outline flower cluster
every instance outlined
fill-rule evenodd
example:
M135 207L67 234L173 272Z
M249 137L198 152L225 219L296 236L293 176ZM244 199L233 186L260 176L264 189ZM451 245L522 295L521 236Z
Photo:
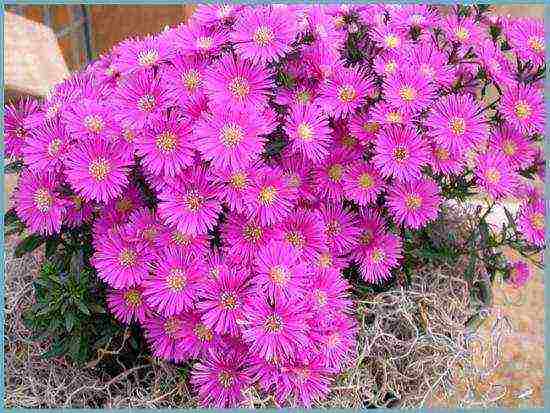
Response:
M25 100L5 110L5 153L25 163L15 198L17 214L32 232L49 235L90 222L93 229L93 267L109 287L108 306L121 323L140 322L155 356L176 362L195 360L191 379L204 406L242 405L245 389L253 385L273 395L277 403L309 406L328 393L331 380L354 359L357 327L343 269L353 264L367 284L388 280L403 258L403 232L421 230L437 218L444 198L452 198L458 182L469 181L474 189L498 203L513 197L524 203L516 220L525 241L541 247L544 243L544 204L533 183L544 175L540 143L545 119L543 97L544 31L541 21L490 18L471 7L444 11L432 6L357 5L349 6L207 6L200 6L188 23L145 38L129 39L53 89L43 101ZM515 282L523 282L519 266Z

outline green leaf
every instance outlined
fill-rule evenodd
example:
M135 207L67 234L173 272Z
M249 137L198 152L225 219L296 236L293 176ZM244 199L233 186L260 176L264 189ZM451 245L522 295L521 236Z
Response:
M6 212L4 216L4 225L7 226L15 224L20 222L20 221L16 213L15 208L12 208Z
M56 236L54 237L49 237L46 242L45 251L45 258L49 258L56 252L57 248L61 242L61 238L60 236Z
M63 339L56 341L47 352L44 353L40 356L46 359L51 358L58 357L66 353L68 349L67 343L67 339Z
M7 174L20 173L24 165L22 161L14 161L14 162L7 164L4 169L6 175Z
M75 321L75 317L73 313L71 312L67 312L65 316L65 327L68 332L72 332L71 331L73 328Z
M84 302L82 301L78 301L78 307L81 312L87 315L90 315L90 312L88 308Z
M20 258L24 255L33 251L42 245L46 240L41 236L36 234L32 234L19 242L15 249L14 255L16 258Z

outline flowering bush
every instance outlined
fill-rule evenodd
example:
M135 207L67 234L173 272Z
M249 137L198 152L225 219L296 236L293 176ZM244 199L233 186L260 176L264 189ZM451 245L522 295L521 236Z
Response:
M507 263L498 247L508 245L530 258L544 247L544 205L536 183L545 175L541 146L544 123L544 31L541 21L491 17L486 6L456 7L446 11L430 6L355 5L351 6L199 6L189 23L140 39L128 39L53 89L44 101L26 100L5 109L5 152L15 160L7 169L21 171L9 228L34 233L20 243L19 254L46 243L48 256L66 257L58 261L59 268L93 269L108 287L106 305L121 323L139 323L154 355L175 362L194 361L191 378L203 406L239 406L245 398L243 391L252 384L275 397L276 402L309 406L328 393L332 378L354 361L358 325L353 313L355 297L397 281L406 287L408 275L423 258L452 260L464 254L485 265L491 274L502 273L519 287L529 276L524 264ZM429 235L445 203L465 201L476 196L488 202L463 249L433 244ZM500 229L486 222L491 210L509 200L522 202L517 216L506 209L507 221ZM84 251L78 268L71 256ZM483 249L470 248L479 238L484 240Z

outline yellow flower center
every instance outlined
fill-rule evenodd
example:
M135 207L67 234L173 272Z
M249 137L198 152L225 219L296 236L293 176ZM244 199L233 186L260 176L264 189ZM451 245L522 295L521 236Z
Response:
M228 148L234 148L243 140L244 136L244 132L243 128L238 125L233 123L230 123L223 126L221 130L220 137L221 142Z
M221 294L220 299L222 307L223 308L229 310L234 310L237 306L237 300L236 295L230 292L225 292Z
M140 97L137 102L138 109L144 112L150 112L154 109L156 102L156 98L152 95L145 95L141 97Z
M328 299L328 295L326 292L319 289L315 289L313 293L313 295L319 306L322 307L327 304Z
M395 48L399 46L400 42L398 37L392 34L390 34L385 36L385 44L387 48L391 48L391 49Z
M304 104L308 103L311 99L311 96L309 92L307 91L299 91L296 96L296 100L300 103Z
M53 198L47 188L40 188L36 190L34 196L34 200L36 208L41 212L44 213L48 212L51 207L53 203Z
M230 183L232 187L239 190L243 190L246 186L247 182L247 175L243 172L237 172L232 175L230 179Z
M373 134L378 132L380 128L380 125L376 122L365 122L362 127L365 132Z
M186 208L193 212L196 212L202 207L204 199L197 192L193 191L191 191L186 197L184 204L185 204Z
M531 36L528 40L528 44L531 49L536 52L539 53L543 52L545 48L544 44L544 40L538 37Z
M463 27L459 27L455 30L455 34L457 38L461 41L464 41L468 39L470 35L469 31L465 28Z
M162 152L166 154L172 152L176 149L177 143L177 137L173 132L166 131L156 136L156 145L158 149Z
M264 47L268 46L273 40L274 38L274 34L272 30L268 27L264 26L259 26L256 30L253 36L253 39L259 46Z
M187 278L182 270L178 268L174 268L170 270L170 271L166 279L167 286L173 293L177 293L182 291L185 287L187 283Z
M212 37L210 36L202 36L197 39L196 44L197 48L200 49L204 50L208 50L212 47L213 43L214 42Z
M111 170L110 163L104 158L100 157L92 161L89 166L89 172L92 177L97 181L103 181L107 176Z
M544 223L545 219L543 214L539 212L536 212L531 215L530 220L533 227L537 230L543 230L544 228Z
M226 389L231 388L234 382L234 378L232 374L226 371L221 371L218 376L218 380L221 386Z
M124 293L124 299L127 305L131 307L138 307L142 304L142 299L140 291L136 289L131 289Z
M311 371L307 368L303 367L305 368L298 368L295 370L297 379L299 383L305 383L311 376Z
M516 150L516 146L514 142L510 140L506 140L503 146L503 150L506 155L511 156L515 154Z
M176 317L169 317L164 323L164 330L167 336L172 339L175 339L177 333L180 329L181 323L180 319Z
M200 323L195 326L194 331L195 334L198 339L202 342L208 342L212 340L213 338L213 334L212 332L208 327L201 323Z
M264 328L266 332L276 333L281 331L283 327L282 320L278 315L274 314L267 317L264 323Z
M301 248L304 246L305 242L305 237L300 232L296 231L291 231L287 233L285 237L286 241L290 243L293 247L297 248Z
M450 155L449 151L442 147L437 147L435 150L435 154L438 159L444 161L449 160L450 156Z
M330 167L328 171L328 175L331 180L335 182L339 182L342 178L343 174L343 169L342 165L338 164L335 164Z
M132 210L133 208L133 203L131 198L127 197L123 197L116 202L115 206L118 212L122 213L126 213Z
M198 70L194 69L190 69L189 71L183 73L182 76L182 80L185 87L191 92L193 92L201 86L202 82L201 76Z
M259 193L259 200L262 204L267 205L273 203L277 194L277 190L275 187L271 186L266 186L261 189Z
M326 224L325 231L326 234L330 237L336 236L336 235L340 234L341 230L341 226L339 222L336 220L332 220Z
M391 74L395 72L397 68L397 65L395 61L393 60L388 62L387 62L384 67L384 72L387 74Z
M343 146L347 148L351 148L355 147L358 143L359 141L357 137L352 134L347 134L343 137L342 142Z
M286 284L289 280L290 278L290 274L288 270L282 266L281 265L277 265L270 268L269 273L269 274L271 281L279 286L282 286Z
M413 87L409 86L404 86L406 87L401 88L399 92L400 97L405 101L409 102L413 101L416 97L417 96L417 92Z
M400 113L395 111L391 111L390 113L389 111L386 117L387 121L391 123L401 123L402 121L402 117Z
M532 113L531 108L529 104L525 101L522 100L517 102L514 109L515 113L518 118L523 119L527 117Z
M191 239L188 235L178 231L174 231L171 235L172 240L175 244L183 246L187 246L191 244Z
M47 151L49 156L51 157L55 157L58 153L61 147L62 143L61 139L57 138L55 138L49 143Z
M295 173L290 173L287 177L289 186L293 187L294 188L298 188L301 184L301 179L299 175Z
M321 254L320 254L318 263L319 267L324 268L330 268L332 265L333 259L332 261L332 256L328 253L323 253Z
M46 112L46 118L50 119L54 117L59 111L61 107L61 103L57 102L48 107L48 108Z
M119 263L122 267L127 268L134 265L137 261L137 253L131 249L125 248L119 253Z
M373 177L369 174L365 172L359 176L359 178L358 182L360 187L364 189L368 189L372 187L374 185L374 181Z
M135 139L135 134L131 129L127 128L126 127L123 131L122 136L128 143L132 143Z
M415 210L421 207L422 201L421 197L417 195L408 195L406 199L406 205L409 209L414 210Z
M498 183L499 182L501 178L501 174L498 169L494 168L490 168L486 171L485 175L488 181L494 184Z
M409 157L409 152L406 148L402 147L395 147L393 155L394 155L394 159L398 162L402 162L406 161Z
M90 132L95 133L99 133L104 127L104 122L100 115L89 115L84 118L84 124L85 126Z
M372 252L371 257L372 261L377 264L378 263L382 262L385 259L386 255L380 248L374 248Z
M338 95L339 98L342 102L349 103L355 100L357 96L357 93L354 87L350 85L344 85L339 88Z
M263 234L263 232L261 228L250 224L248 224L244 227L243 234L244 238L249 242L256 243L262 238Z
M235 98L242 99L248 95L250 91L250 87L247 80L242 77L235 77L229 84L228 88Z
M373 235L371 231L366 230L362 232L359 238L359 240L361 244L366 246L370 244L373 238Z
M313 130L310 125L304 122L303 122L301 123L300 123L297 129L298 136L303 140L307 142L311 141L313 138Z
M153 65L158 61L159 55L159 54L157 50L151 49L152 50L143 51L139 51L137 59L139 64L142 66L148 67Z
M465 131L466 126L465 121L463 118L455 117L451 119L450 124L450 128L453 133L457 135L462 135Z

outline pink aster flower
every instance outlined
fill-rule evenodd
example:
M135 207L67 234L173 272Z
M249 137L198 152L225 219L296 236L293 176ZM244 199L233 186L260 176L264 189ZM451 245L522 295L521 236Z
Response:
M430 42L426 42L417 47L414 48L409 51L406 58L401 61L402 65L405 61L409 67L418 68L418 72L427 79L427 80L440 87L448 87L455 79L453 68L448 63L448 58L447 54L439 50L436 45Z
M507 281L512 284L516 288L520 288L524 286L531 277L531 272L529 267L527 263L520 261L518 261L510 264L509 277Z
M98 239L95 246L96 250L91 260L92 264L97 271L100 278L114 288L119 289L130 287L141 283L148 275L150 264L154 257L146 244L142 242L130 241L128 236L125 230L121 228L116 228L106 233L102 234L102 238Z
M124 78L116 90L112 100L117 119L121 122L125 122L135 126L141 128L150 123L152 119L160 115L170 107L175 106L177 102L176 93L172 88L151 70L136 72Z
M461 57L467 54L467 53L472 47L477 51L479 45L483 43L482 40L488 39L488 35L483 31L482 26L475 21L473 16L459 17L456 12L454 12L449 14L443 22L443 29L449 41L457 46Z
M334 270L339 272L349 265L346 259L340 256L335 252L327 248L317 254L312 265L314 269L321 271L329 271Z
M226 203L231 210L235 210L237 212L245 212L245 195L249 189L256 172L255 167L251 166L246 168L228 169L218 169L214 171L215 181L219 186L219 196L221 201Z
M57 193L59 182L55 174L49 171L43 172L34 172L30 170L25 170L22 173L18 183L18 188L15 195L17 215L23 220L31 232L49 235L56 233L60 231L67 204L67 201L60 197Z
M198 387L198 392L201 406L206 407L215 407L219 408L238 407L242 405L245 399L243 392L251 383L250 378L246 371L246 367L248 362L248 355L246 351L239 349L232 349L229 351L213 350L208 353L205 359L195 364L191 373L191 382Z
M399 126L389 126L381 130L375 151L375 155L373 159L374 165L379 169L381 174L386 177L393 177L400 181L411 181L420 178L421 174L421 167L429 161L429 151L427 146L424 141L420 138L412 127L408 126L403 127Z
M326 113L335 117L345 117L363 104L372 91L373 85L366 75L358 69L342 68L337 69L321 87L319 100Z
M336 204L326 202L320 205L320 211L324 227L324 232L331 250L334 250L337 254L342 255L346 254L356 244L356 239L359 234L357 217L354 213L344 208L340 203Z
M155 249L158 242L157 239L162 229L162 225L159 221L156 213L144 207L137 210L133 211L128 220L128 230L130 238L133 240L146 242L151 248Z
M73 103L69 108L62 113L62 118L72 138L76 140L84 140L100 137L106 138L116 133L116 126L112 111L109 107L102 102L101 103L96 99L83 99Z
M290 399L296 405L310 408L314 402L319 401L329 393L331 380L330 375L332 372L323 365L323 361L321 357L307 356L299 361L286 364L282 367L282 377L276 391L276 399L280 402Z
M200 284L203 278L201 270L201 262L195 257L189 254L184 254L169 251L165 254L161 254L157 262L154 266L152 277L145 280L143 284L144 288L144 297L148 305L159 313L167 317L179 314L183 311L192 309L195 302L198 298L198 292L201 286Z
M66 225L72 228L76 228L82 224L91 220L94 210L93 203L86 201L83 197L76 195L72 195L67 198L66 208L64 221Z
M228 41L229 37L226 31L215 28L208 28L191 20L189 23L180 25L174 32L174 44L183 55L193 55L208 56L218 54L222 48Z
M227 168L234 169L247 167L262 152L265 139L260 136L262 132L262 119L252 110L235 110L231 108L219 106L215 109L211 115L206 115L195 125L194 132L197 139L196 146L205 159L212 161L213 166L217 168Z
M142 39L128 39L118 44L116 47L117 56L115 62L117 69L124 75L140 70L145 70L150 69L168 61L172 57L173 53L171 45L163 40L162 36L148 36Z
M229 24L234 21L245 6L234 4L217 4L215 5L199 4L190 18L208 27L215 26L221 26Z
M402 184L398 183L390 188L387 200L388 207L397 224L403 224L414 229L419 229L426 225L429 221L433 221L437 218L441 201L439 188L436 182L431 179L422 179Z
M109 201L100 215L103 216L107 215L111 210L116 218L118 223L127 222L131 215L136 211L145 205L142 194L138 187L130 183L118 197Z
M181 314L167 318L162 316L153 316L147 319L143 324L146 339L149 343L155 357L159 357L169 361L180 362L187 360L188 358L186 354L179 346L180 338L184 325L184 320Z
M307 292L305 297L305 301L312 306L313 310L317 311L319 316L331 311L341 311L347 308L351 305L349 294L350 284L342 277L341 272L331 268L332 269L320 270L314 271L307 283ZM315 324L315 318L311 321Z
M287 52L291 50L291 45L297 32L296 19L291 10L287 6L282 6L264 5L266 6L247 7L242 15L239 16L231 34L231 38L235 45L236 50L242 57L263 63L267 63L278 59L284 56Z
M74 147L66 161L66 169L67 179L76 192L88 200L92 200L100 202L105 202L117 197L121 193L128 183L128 176L130 161L117 148L114 144L98 138L82 142Z
M178 111L173 110L152 120L148 128L146 128L141 138L136 141L136 150L138 155L142 157L142 165L156 175L167 175L174 176L188 166L192 165L194 161L194 154L192 133L189 121Z
M273 82L268 71L261 66L247 60L236 58L230 55L226 55L207 70L205 81L207 93L216 104L221 107L232 107L246 109L254 108L259 109L266 105L267 101L267 96L270 92Z
M376 73L380 76L387 76L391 75L397 71L401 67L397 65L400 63L402 64L402 59L399 59L399 55L388 53L386 54L380 54L375 57L374 62L374 69Z
M263 225L270 225L274 223L282 221L290 212L293 206L293 201L295 197L295 190L289 186L279 169L264 167L259 171L252 182L250 189L246 195L245 203L248 215L257 220Z
M356 246L351 252L351 258L358 263L363 279L368 282L375 283L388 279L391 275L390 270L398 266L398 261L401 257L401 240L393 234L386 232L384 222L378 213L372 210L364 210L362 212L359 226L360 232Z
M499 107L507 121L518 130L525 133L542 133L544 129L545 117L545 111L542 91L533 86L520 83L507 85L504 91L502 97Z
M503 154L512 168L516 170L526 168L532 165L536 155L534 146L531 143L524 135L508 125L504 124L493 132L489 144L490 150L498 151Z
M387 103L392 106L401 108L405 111L415 114L428 107L437 96L434 84L415 68L399 70L385 79L384 88Z
M317 324L314 328L312 333L313 339L317 346L322 357L323 365L330 370L340 372L349 366L357 356L356 346L358 329L356 321L348 315L336 312L334 316L328 317L323 323L322 327Z
M317 182L317 186L318 196L322 199L327 199L333 202L339 202L344 196L344 176L350 165L354 157L352 152L344 149L335 149L337 150L332 150L323 163L314 170L314 175Z
M504 155L498 152L486 152L488 153L478 155L476 159L476 167L475 172L478 185L486 191L491 196L497 199L506 196L513 195L515 189L518 183L519 178L509 164Z
M217 197L217 189L212 183L208 174L203 168L199 168L197 171L190 173L186 176L174 179L169 183L168 187L163 189L158 196L160 200L158 208L159 216L164 220L166 224L176 227L181 232L192 235L204 233L213 228L222 209L221 205Z
M219 348L221 337L207 326L203 323L201 313L194 311L184 312L182 316L184 322L181 329L178 333L178 349L189 358L193 359L205 357L211 349Z
M372 31L371 35L376 44L390 54L398 54L403 52L410 47L411 43L399 27L392 25L379 24Z
M171 61L171 65L164 70L163 77L169 84L173 85L178 101L181 105L187 105L191 103L193 99L199 98L205 93L204 82L205 72L208 64L207 60L197 56L188 56L176 55Z
M497 84L509 84L514 82L514 76L512 65L504 53L501 49L499 44L495 44L491 40L487 40L484 45L480 48L479 55L481 65L486 71L489 77Z
M543 21L541 19L521 18L513 21L507 25L504 33L508 40L513 52L517 54L520 59L530 61L535 65L542 65L545 60L545 34Z
M329 147L332 140L331 133L328 120L319 107L315 105L298 105L291 106L288 121L284 128L285 131L290 138L293 151L314 162L319 162L327 156Z
M29 135L29 128L27 124L27 119L33 115L37 114L40 107L37 100L30 98L20 99L17 105L9 104L5 107L4 124L4 142L5 152L7 156L18 157L22 155L21 151L26 139Z
M121 323L129 324L136 320L141 323L145 323L147 319L151 316L150 311L143 298L143 289L139 286L122 289L110 289L107 293L107 304L110 310Z
M284 152L281 163L281 169L288 186L296 192L299 198L298 201L303 204L307 204L315 200L316 183L314 174L312 171L312 163L306 159L298 155L287 154Z
M171 227L166 227L161 230L157 239L158 248L167 249L173 251L174 253L187 254L193 255L197 257L202 257L208 251L209 245L209 241L207 235L203 234L199 234L193 235L179 231L177 228Z
M366 206L370 203L374 203L379 195L385 188L385 182L376 169L371 165L361 161L358 161L350 167L344 176L344 192L347 197L352 200L363 206Z
M545 244L545 216L546 216L544 200L539 198L536 200L524 203L519 210L520 211L517 218L518 227L526 240L530 243L543 248Z
M293 300L283 301L277 299L273 305L268 304L263 297L259 297L246 305L242 336L245 342L249 344L251 353L268 360L275 357L279 360L292 360L310 348L310 341L307 335L307 328L303 306L297 301Z
M430 134L438 144L447 149L452 150L464 151L475 146L478 147L486 140L487 132L486 120L481 112L481 108L470 95L449 95L442 98L434 104L426 122Z
M438 10L432 5L413 4L411 5L404 5L393 9L390 14L392 25L401 29L403 33L407 33L412 29L416 29L425 30L430 29L438 25L440 18Z
M249 272L243 268L223 268L220 272L217 278L208 280L203 286L200 295L200 300L197 306L202 314L202 319L205 324L214 331L220 334L229 334L233 336L239 336L240 329L236 321L243 318L243 306L251 294L250 283L251 276Z
M320 215L317 211L312 211L300 208L291 213L278 227L281 232L280 237L287 244L291 246L301 259L307 261L312 260L316 253L320 252L325 247L326 241L322 219Z
M271 242L257 252L255 263L257 275L254 279L254 283L258 293L267 295L271 299L277 301L286 301L303 296L304 292L306 276L308 271L307 266L300 258L299 253L290 245L280 242Z
M450 150L437 143L430 143L431 157L429 164L436 173L447 175L458 175L464 170L464 152L457 148Z
M349 131L355 136L359 139L359 141L365 144L368 142L372 142L376 140L378 133L380 129L380 123L374 120L370 111L366 113L357 113L353 115L350 119L349 126Z
M404 108L396 107L398 108L389 105L383 101L380 101L374 105L370 111L373 121L377 123L381 126L386 124L390 125L394 124L396 125L400 124L405 125L411 122L411 114L405 111Z
M248 219L246 215L232 212L228 216L226 221L223 225L221 234L223 246L227 256L238 262L246 264L250 264L256 255L258 250L275 238L275 231L270 227L260 224L258 220L252 219Z
M31 134L26 140L26 144L22 150L25 162L31 169L38 170L51 170L55 171L60 169L67 154L69 147L69 136L63 124L57 119L47 122L41 126L33 130Z

